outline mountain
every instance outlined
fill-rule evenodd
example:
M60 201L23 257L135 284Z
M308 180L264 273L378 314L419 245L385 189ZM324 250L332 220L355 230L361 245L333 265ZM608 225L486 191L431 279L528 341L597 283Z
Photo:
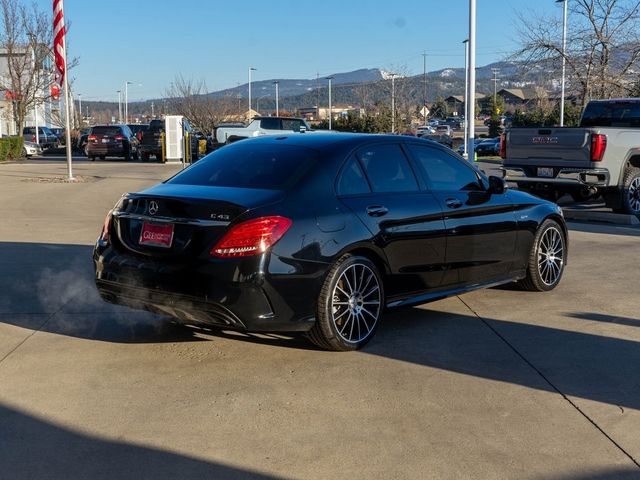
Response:
M252 94L253 98L257 98L268 93L274 95L275 88L274 84L275 80L279 82L279 94L281 98L302 95L326 86L328 82L325 77L321 77L310 79L276 79L252 81ZM379 69L362 69L344 73L337 73L332 75L332 85L357 84L364 82L369 82L383 80L385 72ZM209 93L209 95L214 98L235 97L239 96L244 97L248 97L248 83L240 86Z

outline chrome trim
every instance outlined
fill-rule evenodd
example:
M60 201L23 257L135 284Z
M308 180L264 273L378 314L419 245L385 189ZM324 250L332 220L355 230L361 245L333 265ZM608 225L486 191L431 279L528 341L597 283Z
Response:
M153 217L144 215L125 213L127 212L113 212L113 216L117 218L130 219L134 220L147 221L155 223L168 223L193 225L203 227L221 227L228 226L230 222L211 220L181 218L167 217Z
M528 177L524 169L517 167L502 167L503 177L506 181L513 181L537 183L544 183L567 184L597 186L608 186L610 181L610 174L608 170L604 169L562 168L555 178L547 177ZM586 178L587 175L595 175L604 176L604 180L592 181L588 181Z

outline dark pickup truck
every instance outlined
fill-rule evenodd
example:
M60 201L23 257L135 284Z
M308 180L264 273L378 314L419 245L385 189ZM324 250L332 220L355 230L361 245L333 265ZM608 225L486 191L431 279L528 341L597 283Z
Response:
M519 189L555 200L565 194L570 194L577 202L602 195L608 207L617 212L640 215L640 98L623 99L601 100L589 102L583 113L579 127L525 128L511 128L504 134L501 146L501 155L503 159L503 173L506 180L517 184Z

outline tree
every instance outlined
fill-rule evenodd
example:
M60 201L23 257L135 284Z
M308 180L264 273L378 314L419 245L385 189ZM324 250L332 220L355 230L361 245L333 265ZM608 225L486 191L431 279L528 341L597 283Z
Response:
M170 87L166 89L165 94L168 111L187 117L192 125L203 133L210 133L227 116L236 111L234 98L215 99L208 94L206 83L202 80L185 79L182 75L178 75Z
M562 48L562 22L557 14L554 18L527 13L520 16L521 25L520 36L522 46L516 56L528 61L553 66L558 73L563 56L566 60L569 91L576 93L580 100L582 108L592 98L606 98L629 95L633 88L634 74L640 67L640 31L637 27L640 21L640 0L571 0L569 4L569 24L567 30L567 48L563 55Z
M18 0L0 0L1 25L0 30L0 47L6 52L6 73L0 76L0 89L4 91L7 99L11 100L12 106L12 115L17 131L21 136L28 111L49 98L50 94L49 88L53 80L51 56L52 34L51 19L49 15L39 10L35 3L28 8Z

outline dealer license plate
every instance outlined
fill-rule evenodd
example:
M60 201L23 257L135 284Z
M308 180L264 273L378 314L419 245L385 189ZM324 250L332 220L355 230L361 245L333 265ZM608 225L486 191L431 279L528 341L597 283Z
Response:
M540 177L546 177L550 178L554 177L554 173L553 168L549 167L538 167L537 170L537 176Z
M174 231L174 224L155 224L144 222L143 225L139 241L139 245L147 245L167 248L171 248Z

